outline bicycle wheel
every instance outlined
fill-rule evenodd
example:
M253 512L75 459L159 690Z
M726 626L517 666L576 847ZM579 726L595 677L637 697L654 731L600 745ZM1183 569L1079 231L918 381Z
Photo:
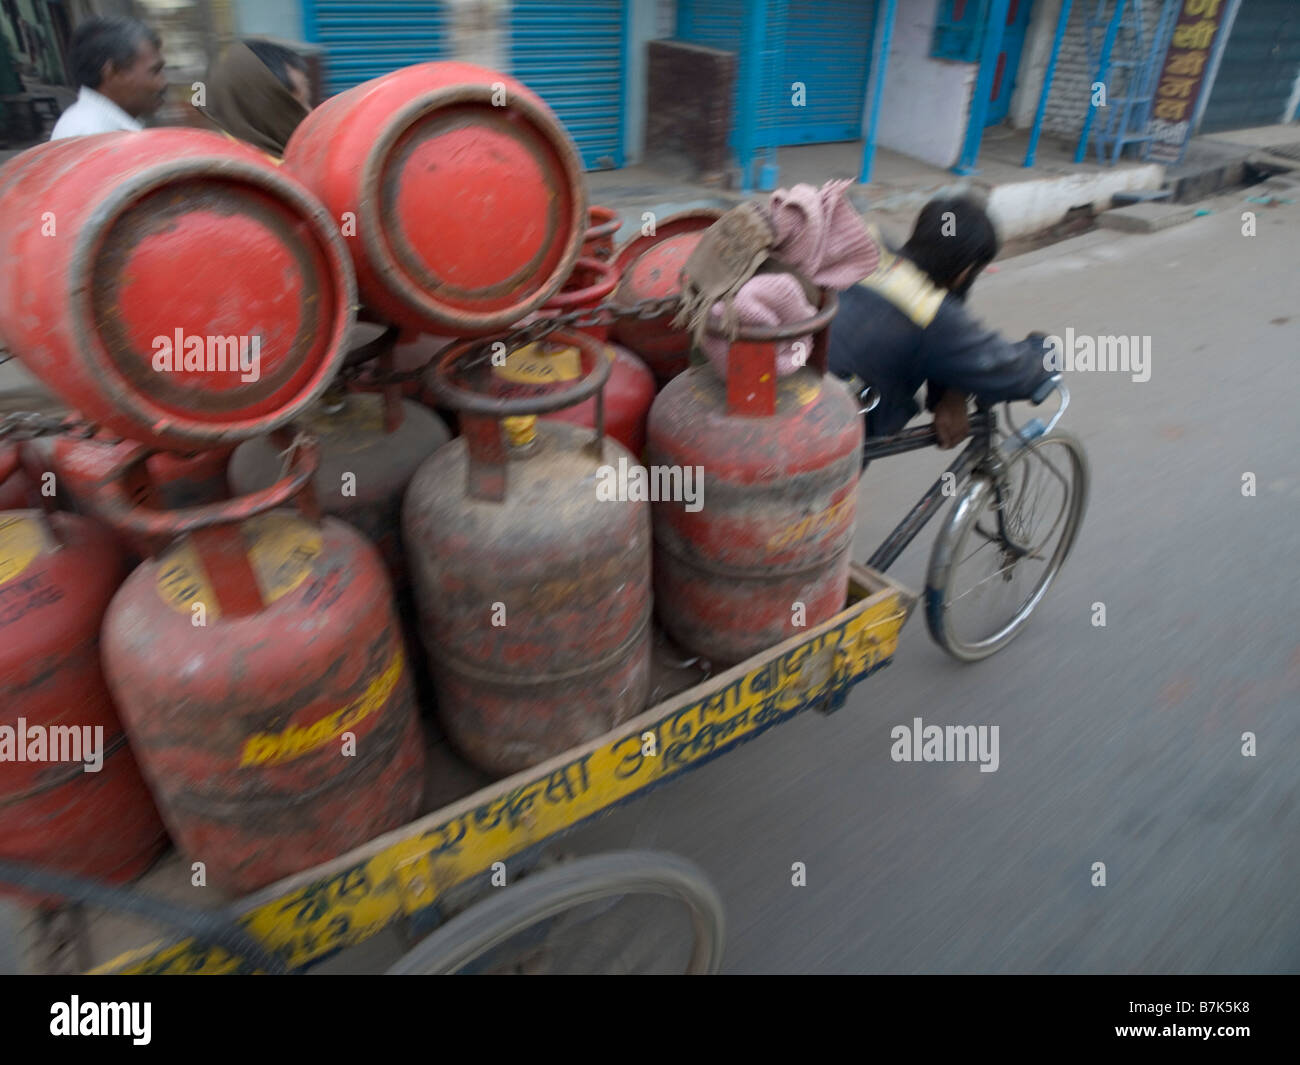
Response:
M954 506L934 545L927 576L926 617L931 635L942 648L960 661L975 662L1001 650L1020 632L1056 576L1073 545L1087 504L1089 469L1081 443L1067 433L1055 432L1037 439L1005 458L1005 497L1000 503L1009 537L1028 552L1023 556L1012 550L997 523L999 500L992 477L976 476Z
M517 884L499 890L433 932L388 970L388 975L474 973L642 972L647 947L660 953L671 941L674 922L689 929L689 957L673 970L714 974L720 965L724 931L723 907L718 893L698 866L674 855L645 851L626 851L578 859L518 880ZM636 899L632 933L612 930L609 919L627 899ZM670 903L675 913L648 917L641 902Z

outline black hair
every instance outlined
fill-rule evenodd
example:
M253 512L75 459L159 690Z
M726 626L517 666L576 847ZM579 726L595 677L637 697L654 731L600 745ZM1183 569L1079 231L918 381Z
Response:
M305 75L308 71L306 62L301 56L287 48L269 41L256 39L246 39L242 42L250 49L285 87L292 90L292 86L289 79L289 68L294 69Z
M127 16L94 16L79 24L72 35L70 51L71 66L77 85L97 90L101 83L105 64L111 61L116 68L127 68L135 61L140 45L149 42L161 49L161 40L156 31L137 19Z
M922 208L909 239L902 249L902 253L928 275L935 284L950 288L964 270L974 265L976 273L996 257L1000 245L996 229L983 204L972 195L935 198Z

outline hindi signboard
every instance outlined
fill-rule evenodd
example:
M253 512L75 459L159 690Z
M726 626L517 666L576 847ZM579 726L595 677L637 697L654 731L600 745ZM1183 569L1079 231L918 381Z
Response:
M1149 159L1159 162L1174 162L1181 158L1190 133L1197 102L1202 91L1213 45L1221 29L1227 0L1183 0L1182 8L1173 31L1153 100L1151 126L1152 139Z

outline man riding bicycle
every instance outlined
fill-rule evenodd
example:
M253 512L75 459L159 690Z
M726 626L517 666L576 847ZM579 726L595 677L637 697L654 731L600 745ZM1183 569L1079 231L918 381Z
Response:
M924 381L927 385L927 409L932 410L940 448L953 448L970 434L966 405L971 395L985 403L1027 398L1052 374L1044 367L1043 334L1034 334L1015 344L979 323L965 308L964 301L978 275L997 254L1000 241L986 210L970 196L933 199L922 209L910 238L898 253L884 251L878 268L862 281L839 294L839 310L830 328L829 363L831 371L845 380L855 376L879 393L880 402L867 416L867 436L895 435L920 410L914 395Z

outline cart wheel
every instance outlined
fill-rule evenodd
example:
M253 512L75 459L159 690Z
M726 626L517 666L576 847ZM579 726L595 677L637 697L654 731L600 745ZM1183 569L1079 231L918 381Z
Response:
M930 560L926 589L927 621L932 637L948 653L962 662L980 661L1001 649L1020 632L1059 571L1073 545L1087 505L1089 470L1085 452L1077 440L1064 432L1052 432L1016 451L1007 461L1003 498L999 499L993 479L977 475L954 506L935 543ZM1010 550L999 531L999 509L1009 536L1026 551L1022 555Z
M662 952L677 926L690 927L691 948L684 964L678 959L672 969L694 974L715 973L720 964L724 934L723 906L717 891L697 866L675 855L646 851L624 851L578 859L519 880L445 923L388 970L389 975L444 974L463 972L630 972L647 963L645 946ZM608 917L634 898L638 914L630 921L631 933L612 930ZM643 904L663 906L668 902L671 913L647 920Z

